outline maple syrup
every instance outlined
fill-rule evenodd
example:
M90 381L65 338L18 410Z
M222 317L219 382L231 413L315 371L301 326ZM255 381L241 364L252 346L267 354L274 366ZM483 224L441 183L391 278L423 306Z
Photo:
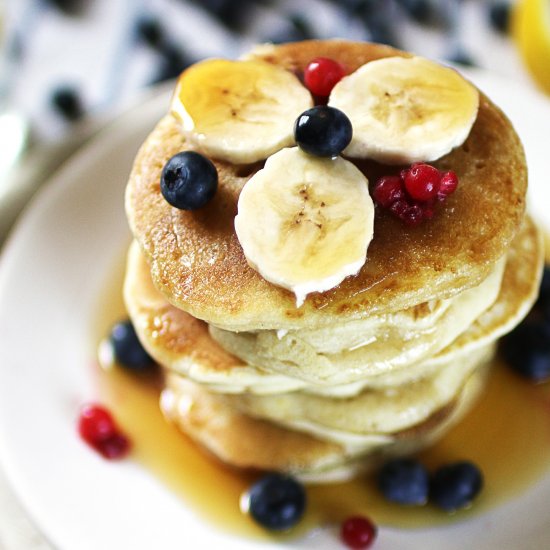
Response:
M308 485L308 511L299 528L289 535L327 524L337 524L350 515L364 514L379 525L406 528L421 528L463 520L472 514L479 514L521 494L550 470L550 384L538 385L522 379L496 359L485 393L469 414L438 443L420 455L420 460L431 470L442 464L465 459L474 461L484 473L484 489L471 508L451 515L430 506L416 508L404 507L385 501L377 490L373 478L365 475L345 483ZM248 536L267 538L267 534L239 509L240 498L257 475L231 468L208 454L164 419L159 407L160 385L150 378L133 375L114 365L108 369L97 368L98 390L103 401L111 410L120 426L132 440L133 450L131 457L178 495L201 516L230 532ZM121 264L111 279L102 301L102 309L97 326L98 339L103 338L115 322L127 317L121 298L123 268Z

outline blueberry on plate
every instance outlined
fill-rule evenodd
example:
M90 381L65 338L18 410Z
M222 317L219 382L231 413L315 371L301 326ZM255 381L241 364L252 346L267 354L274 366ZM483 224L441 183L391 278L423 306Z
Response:
M501 340L500 349L502 355L508 366L521 375L533 381L540 382L550 379L550 321L546 319L541 319L534 315L528 318Z
M188 210L196 210L202 208L212 199L216 192L218 183L218 176L216 168L209 159L194 151L186 151L178 153L169 159L162 170L160 185L162 194L168 203L179 209Z
M323 157L334 157L340 154L350 142L352 137L352 126L350 120L341 110L328 106L317 106L303 112L295 122L294 133L296 142L302 150L312 155Z
M302 485L291 477L276 473L266 475L252 485L248 493L248 511L256 522L267 529L277 531L287 530L297 524L303 516L306 505L306 494Z
M388 462L382 467L378 474L377 480L379 489L387 500L401 504L408 505L423 505L428 501L429 485L429 476L425 467L417 461L412 459L396 459Z
M145 371L155 366L154 361L143 347L136 334L133 324L128 319L117 323L112 327L109 340L111 344L116 362L121 366L129 370L136 371Z
M452 512L469 506L479 493L483 486L483 477L479 468L474 464L468 461L462 461L443 466L436 471L431 479L430 488L430 497L434 504L445 511Z

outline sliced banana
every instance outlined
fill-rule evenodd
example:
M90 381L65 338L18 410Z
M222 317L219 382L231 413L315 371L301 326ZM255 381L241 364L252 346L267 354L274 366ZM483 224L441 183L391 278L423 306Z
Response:
M420 57L392 57L369 62L337 83L330 96L329 104L345 112L353 124L353 139L343 153L352 157L369 158L388 164L407 164L415 162L436 160L464 142L469 134L477 115L479 100L478 90L454 70Z
M270 282L290 290L295 294L298 308L309 293L326 291L336 286L347 276L356 274L366 261L367 248L373 236L374 207L368 191L368 180L352 163L340 157L329 159L310 156L296 148L286 148L270 157L263 168L246 183L240 194L235 225L236 233L249 264Z
M171 104L171 112L181 120L184 132L207 155L237 164L254 162L266 158L273 153L294 143L293 126L296 119L302 112L312 106L312 96L293 73L260 60L248 61L232 61L221 59L212 59L193 65L181 74Z

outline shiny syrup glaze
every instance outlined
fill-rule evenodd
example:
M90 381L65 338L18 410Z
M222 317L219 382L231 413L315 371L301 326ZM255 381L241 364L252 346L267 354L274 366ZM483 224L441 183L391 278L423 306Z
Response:
M470 516L479 514L520 495L550 470L550 384L536 385L519 378L497 359L487 388L479 402L461 422L437 444L419 456L431 470L441 464L462 459L471 460L480 466L485 476L485 489L470 509L449 515L429 506L418 508L401 507L387 502L379 495L372 477L367 475L346 483L308 486L308 511L300 526L282 537L292 537L319 526L337 524L350 515L365 514L379 525L406 528L421 528L465 520ZM240 511L239 499L258 474L236 470L221 463L201 449L164 419L159 409L160 381L155 377L135 377L115 365L109 368L96 368L98 389L101 401L109 407L121 427L132 440L133 450L130 458L161 481L206 520L227 531L254 538L265 538L269 536ZM127 317L121 298L123 266L119 265L114 272L103 296L95 330L98 342L106 335L114 321Z

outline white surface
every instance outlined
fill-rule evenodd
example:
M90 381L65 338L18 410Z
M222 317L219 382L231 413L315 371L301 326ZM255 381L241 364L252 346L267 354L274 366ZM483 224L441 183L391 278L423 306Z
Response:
M109 127L69 162L47 187L40 192L18 224L0 262L0 451L5 471L27 510L50 541L60 550L144 550L180 547L238 549L259 548L259 544L231 537L202 522L148 472L133 462L109 463L88 450L75 434L75 418L79 405L93 397L89 365L96 351L90 347L91 315L104 280L129 236L123 209L123 189L134 154L148 131L166 109L167 96L147 102ZM537 549L546 547L550 536L550 475L533 490L506 505L466 523L429 530L405 531L382 529L376 549ZM550 144L547 130L550 126L550 103L531 91L477 71L471 77L510 114L525 142L530 167L533 207L550 228L550 215L543 210L549 203L546 162ZM295 548L341 548L334 532L319 531L288 546Z

